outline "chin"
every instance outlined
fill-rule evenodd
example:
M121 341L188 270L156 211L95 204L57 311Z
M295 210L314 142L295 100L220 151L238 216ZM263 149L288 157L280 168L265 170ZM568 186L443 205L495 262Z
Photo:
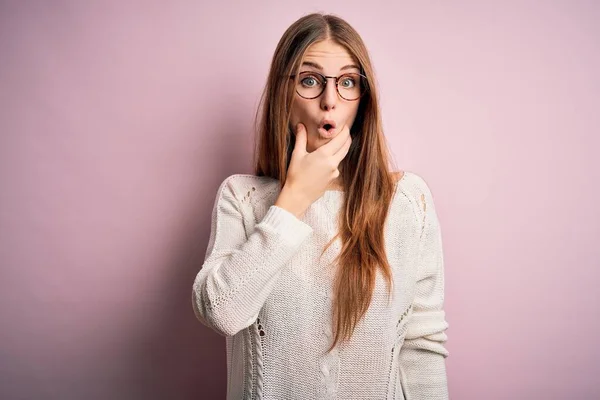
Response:
M325 142L321 142L323 141L316 143L312 143L308 144L308 151L311 152L315 151L316 150L321 147L321 146L325 144Z

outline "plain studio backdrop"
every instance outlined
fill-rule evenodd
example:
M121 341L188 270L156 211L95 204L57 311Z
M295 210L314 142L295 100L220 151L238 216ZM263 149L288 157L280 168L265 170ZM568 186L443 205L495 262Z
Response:
M363 37L373 59L380 92L385 133L398 167L423 175L434 193L444 240L449 391L452 399L599 399L600 327L597 288L600 277L600 156L599 1L339 1L255 2L159 1L0 1L0 399L221 399L226 391L225 340L195 320L191 304L192 283L206 252L213 203L219 183L231 173L252 173L252 123L275 46L286 28L300 16L316 11L335 13L353 25Z

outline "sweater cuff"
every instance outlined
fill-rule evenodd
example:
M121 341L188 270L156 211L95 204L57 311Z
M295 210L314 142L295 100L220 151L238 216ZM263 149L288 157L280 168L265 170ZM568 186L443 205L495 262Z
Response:
M296 241L301 242L312 233L313 229L312 227L301 220L292 213L278 206L272 205L263 218L261 223L268 225L273 230L278 233L289 239L289 241L296 242Z

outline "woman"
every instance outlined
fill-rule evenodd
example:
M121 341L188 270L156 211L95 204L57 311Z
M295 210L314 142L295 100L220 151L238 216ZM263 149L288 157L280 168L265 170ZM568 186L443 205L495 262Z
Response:
M193 307L199 321L226 337L228 378L227 399L448 399L445 359L449 354L444 345L448 326L443 308L444 284L441 232L430 190L421 176L411 172L391 172L382 128L373 69L365 45L356 31L345 21L333 15L311 14L300 18L287 29L276 48L258 116L255 175L237 174L225 178L218 190L212 214L212 227L206 257L193 285Z

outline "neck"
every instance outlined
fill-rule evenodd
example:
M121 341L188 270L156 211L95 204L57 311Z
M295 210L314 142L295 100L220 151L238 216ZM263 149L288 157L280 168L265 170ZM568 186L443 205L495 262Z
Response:
M343 185L342 185L340 177L339 177L335 180L331 182L330 182L327 188L327 190L343 190Z

